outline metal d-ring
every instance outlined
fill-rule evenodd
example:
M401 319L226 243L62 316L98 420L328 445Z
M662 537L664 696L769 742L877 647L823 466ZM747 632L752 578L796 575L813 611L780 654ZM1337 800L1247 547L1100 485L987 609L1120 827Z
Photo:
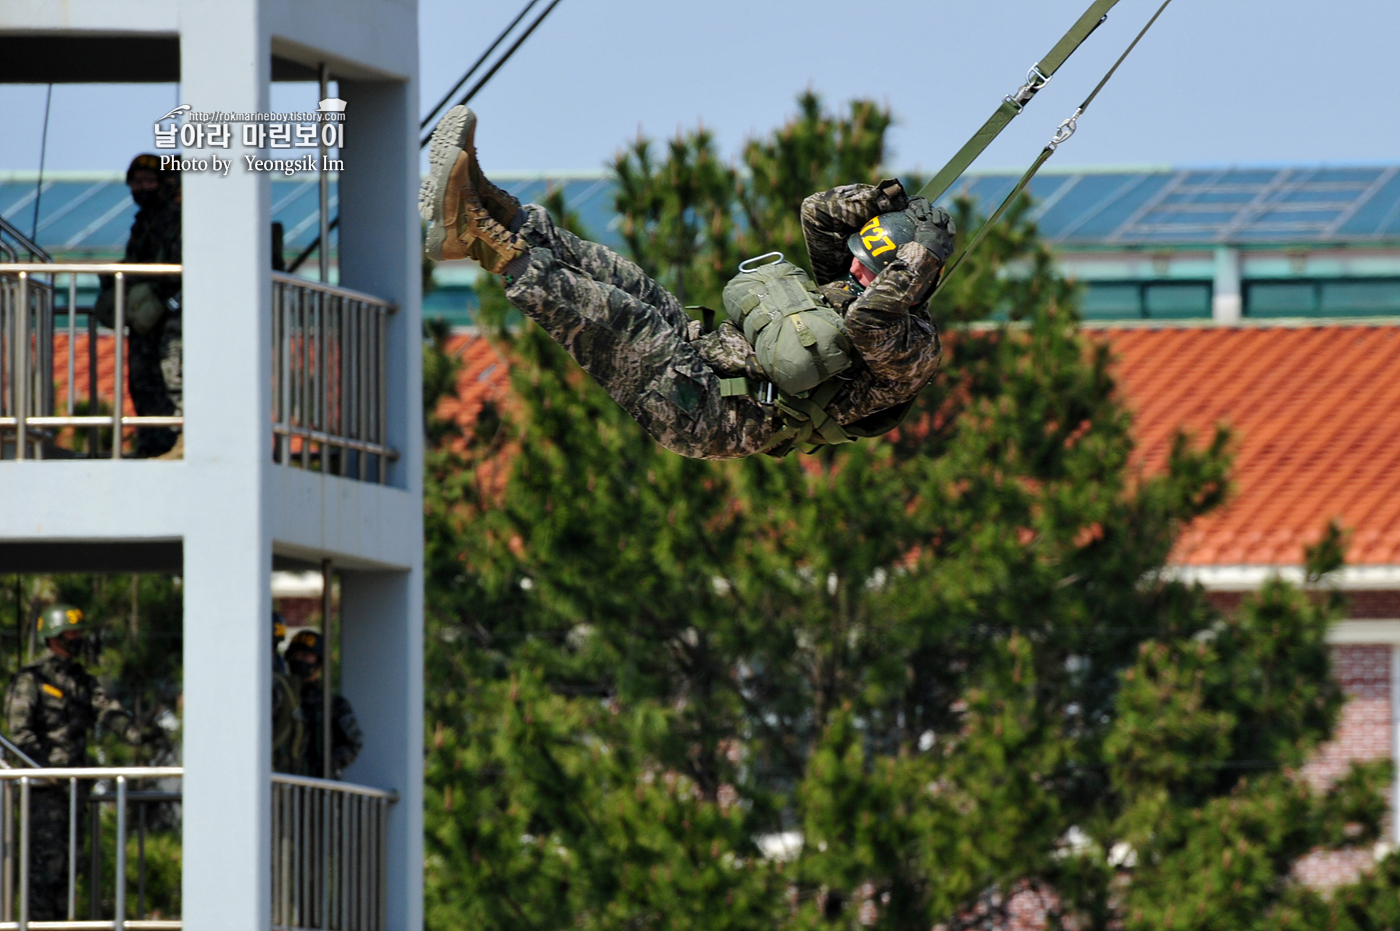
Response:
M1019 113L1034 95L1041 89L1049 83L1053 75L1046 76L1039 68L1039 61L1027 71L1025 82L1015 93L1004 98L1005 102L1009 103L1016 107Z

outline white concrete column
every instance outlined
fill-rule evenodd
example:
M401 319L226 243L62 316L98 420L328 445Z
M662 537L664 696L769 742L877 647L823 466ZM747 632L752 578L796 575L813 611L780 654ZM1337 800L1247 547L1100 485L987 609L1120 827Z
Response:
M1236 324L1241 320L1243 311L1240 252L1237 248L1221 246L1215 249L1215 263L1212 304L1212 318L1215 323L1227 325Z
M340 80L340 96L347 101L343 169L339 181L340 238L339 265L342 284L396 302L399 311L388 320L388 415L389 445L400 451L400 459L390 467L390 484L420 496L422 471L421 408L421 222L417 212L418 156L415 82L367 82Z
M185 558L183 915L185 927L209 931L256 931L270 926L270 666L268 647L271 554L268 494L270 459L270 370L269 187L267 177L244 169L240 135L234 136L230 150L218 154L235 160L227 177L188 172L183 185L185 460L179 466L187 471ZM271 52L261 0L177 0L181 26L181 100L199 111L266 111Z
M422 567L420 555L412 572L342 572L341 577L341 691L352 704L364 736L364 749L343 778L356 783L396 790L401 798L389 810L388 865L388 928L392 931L418 931L422 928L423 742L423 710Z

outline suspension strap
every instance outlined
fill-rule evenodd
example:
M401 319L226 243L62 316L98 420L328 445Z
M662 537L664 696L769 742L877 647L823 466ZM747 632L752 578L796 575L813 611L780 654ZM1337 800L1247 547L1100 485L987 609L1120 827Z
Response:
M1060 123L1051 139L991 215L981 227L971 244L959 254L943 272L937 287L944 287L965 258L976 249L1039 170L1063 142L1067 141L1074 133L1077 127L1077 120L1083 113L1172 0L1165 0L1092 91L1070 117Z
M1019 115L1035 94L1049 82L1057 70L1103 21L1119 0L1094 0L1086 11L1050 51L1029 70L1024 84L1013 94L1005 97L998 108L980 129L918 193L935 203L1009 123L1015 116Z

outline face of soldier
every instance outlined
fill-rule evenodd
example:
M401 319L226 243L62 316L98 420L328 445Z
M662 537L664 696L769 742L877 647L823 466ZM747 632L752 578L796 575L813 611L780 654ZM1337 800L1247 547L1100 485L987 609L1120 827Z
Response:
M875 274L871 271L857 258L853 257L850 272L855 279L860 283L862 287L868 287L875 278Z
M132 173L128 184L133 200L140 208L144 209L153 205L159 201L160 181L154 172L139 170Z
M314 680L319 677L320 669L320 660L314 653L305 650L296 649L288 651L286 657L287 663L292 672L300 678L307 680Z
M66 631L58 636L47 639L47 644L51 651L64 658L72 658L81 652L85 644L85 638L83 633L79 631Z

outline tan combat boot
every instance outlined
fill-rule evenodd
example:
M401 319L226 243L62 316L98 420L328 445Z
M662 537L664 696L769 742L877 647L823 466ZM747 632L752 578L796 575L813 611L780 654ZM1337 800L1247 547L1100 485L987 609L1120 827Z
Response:
M478 261L488 272L499 273L510 260L523 253L527 247L508 227L520 209L519 201L487 180L477 163L474 146L475 114L466 106L457 106L447 113L434 130L431 141L429 173L420 190L420 215L430 223L426 244L427 255L435 260L469 257Z

